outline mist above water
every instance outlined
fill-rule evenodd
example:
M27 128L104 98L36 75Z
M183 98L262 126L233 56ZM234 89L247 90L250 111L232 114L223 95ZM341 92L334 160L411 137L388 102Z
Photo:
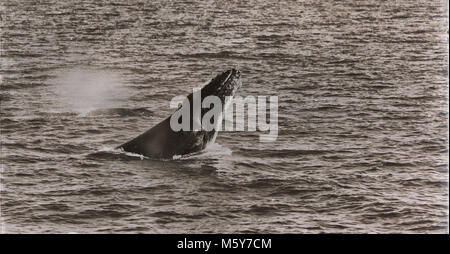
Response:
M56 108L62 108L84 115L94 110L104 108L115 108L123 106L130 95L130 91L126 86L126 84L120 74L111 71L80 69L58 70L55 79L49 81L54 84L57 100L61 104Z

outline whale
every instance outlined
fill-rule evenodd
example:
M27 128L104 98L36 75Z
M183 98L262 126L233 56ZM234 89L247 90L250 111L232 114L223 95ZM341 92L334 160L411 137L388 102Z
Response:
M214 121L220 124L212 129L194 129L194 121L201 121L195 117L189 117L190 130L181 129L179 130L174 130L171 125L171 119L172 115L177 113L184 106L189 107L190 115L193 116L194 105L193 101L194 93L189 94L174 113L145 132L116 148L124 151L142 155L151 158L163 158L172 159L177 156L181 156L202 151L215 142L219 130L223 119L224 113L228 108L233 97L242 84L241 77L241 73L237 68L232 68L215 76L200 89L201 101L210 96L215 96L220 99L221 104L220 113ZM199 113L199 117L203 117L212 107L202 107Z

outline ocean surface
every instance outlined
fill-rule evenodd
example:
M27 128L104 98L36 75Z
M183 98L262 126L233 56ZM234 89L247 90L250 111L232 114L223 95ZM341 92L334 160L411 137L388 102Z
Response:
M427 0L409 1L324 1L161 1L15 1L8 0L0 2L1 82L0 89L1 123L1 233L380 233L447 233L448 228L448 13L446 1ZM114 150L119 145L145 131L171 114L170 101L176 95L186 95L218 74L233 67L241 69L243 85L236 95L279 96L279 135L275 142L259 143L259 135L266 132L220 132L215 144L202 153L173 160L152 160Z

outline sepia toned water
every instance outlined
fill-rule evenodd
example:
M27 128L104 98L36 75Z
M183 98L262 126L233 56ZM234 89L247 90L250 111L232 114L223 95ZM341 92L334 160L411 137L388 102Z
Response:
M1 233L381 233L448 233L448 13L446 1L427 0L409 1L277 1L273 0L251 1L15 1L8 0L0 2L1 30ZM276 142L259 143L260 132L220 132L215 144L201 154L165 161L142 159L137 155L121 153L112 149L145 131L171 114L169 102L174 96L187 94L219 73L233 67L241 69L243 84L237 94L243 96L279 96L279 135Z

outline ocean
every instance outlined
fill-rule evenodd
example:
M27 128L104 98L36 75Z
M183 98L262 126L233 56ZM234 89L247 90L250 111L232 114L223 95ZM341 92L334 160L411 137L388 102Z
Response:
M1 83L0 87L1 181L0 212L1 233L448 233L448 1L374 1L312 1L128 1L68 0L15 1L7 0L0 3ZM215 143L202 153L171 160L148 159L113 149L160 122L172 113L169 103L173 97L188 94L218 74L233 67L242 72L242 86L236 94L240 96L278 96L278 138L272 142L260 142L261 131L220 131Z

